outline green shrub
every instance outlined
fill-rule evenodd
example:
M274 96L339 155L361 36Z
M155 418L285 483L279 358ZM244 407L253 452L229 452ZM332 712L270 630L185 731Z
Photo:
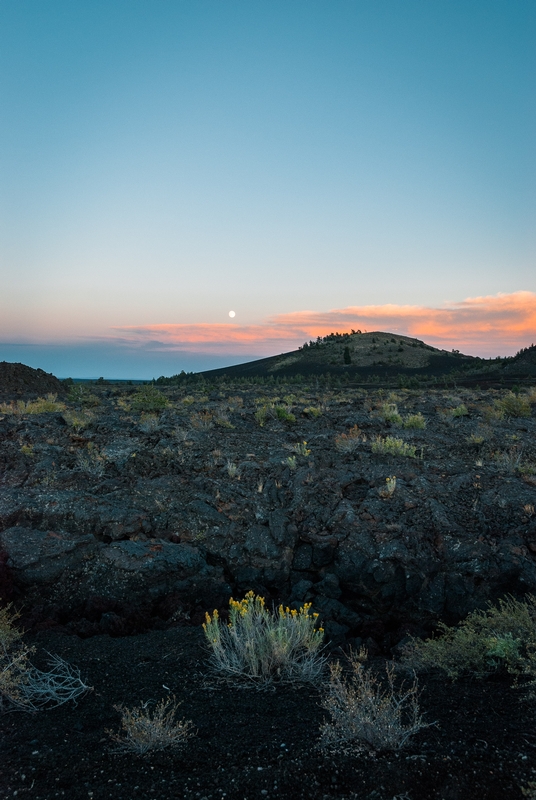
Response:
M525 397L510 392L504 397L494 402L494 406L507 417L526 418L531 416L531 406L529 400Z
M394 425L402 425L402 418L398 411L398 406L394 403L385 403L381 406L379 414L385 421L390 423Z
M356 752L368 749L378 751L402 749L410 738L429 723L424 722L419 709L417 683L415 679L409 688L396 691L393 667L386 667L386 678L383 682L362 664L360 655L352 655L350 659L351 673L346 680L339 662L330 665L330 678L321 703L332 719L321 727L321 746L334 750L351 745Z
M414 639L406 646L402 660L417 672L438 669L454 679L466 674L482 677L502 669L514 674L523 674L536 677L536 598L528 595L526 601L522 602L510 597L500 600L497 606L490 605L487 610L478 610L471 613L457 626L449 627L443 623L439 624L440 636L422 641Z
M274 411L276 418L280 421L291 424L296 422L296 417L287 407L283 406L275 406Z
M303 414L310 417L315 418L319 418L322 414L322 410L320 407L308 406L303 409Z
M207 613L203 629L211 651L211 662L214 669L227 678L253 681L257 683L284 682L315 682L320 676L325 666L325 659L320 653L323 640L323 628L316 628L318 615L310 613L311 603L306 604L297 611L279 606L278 611L272 614L267 611L264 599L250 590L242 601L230 600L229 625L221 623L216 609L212 616Z
M169 405L167 397L160 392L157 388L151 385L144 385L137 390L131 398L130 405L133 410L139 412L156 412L161 411Z
M416 456L416 447L408 444L401 439L389 436L384 438L378 437L372 442L372 452L376 454L401 456L415 458Z
M456 407L449 410L449 415L453 418L457 418L469 415L469 412L465 404L462 403Z
M426 429L426 421L421 412L411 415L406 416L403 420L403 427L407 429Z
M260 427L263 427L271 415L269 406L263 405L257 408L254 416L256 420Z
M97 395L91 393L87 387L79 384L73 384L70 389L67 398L70 402L87 407L96 407L100 405L101 401Z

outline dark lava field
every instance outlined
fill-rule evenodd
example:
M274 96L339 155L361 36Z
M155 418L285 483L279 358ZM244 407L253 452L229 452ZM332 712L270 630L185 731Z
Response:
M294 609L308 601L323 621L329 658L343 659L348 647L367 647L371 668L381 672L386 661L396 660L409 636L429 636L441 620L453 626L473 610L504 597L536 593L536 392L529 388L392 390L337 388L316 381L308 385L209 384L190 387L61 386L56 399L40 400L21 390L0 406L0 597L17 608L37 665L55 652L77 667L91 690L75 703L31 713L4 706L0 718L0 797L59 798L360 798L398 800L536 797L536 705L509 675L468 676L454 682L432 673L419 675L421 711L431 726L423 729L399 752L329 752L319 749L322 686L277 686L264 691L221 682L211 673L201 623L215 607L224 615L229 599L253 590L270 604L284 602ZM114 753L108 731L120 728L116 707L152 703L173 695L180 701L179 716L192 721L195 732L180 751L139 756Z

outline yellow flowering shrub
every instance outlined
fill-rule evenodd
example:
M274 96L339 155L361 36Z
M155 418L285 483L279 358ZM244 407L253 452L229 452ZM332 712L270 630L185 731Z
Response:
M324 632L318 625L318 614L311 612L311 603L306 603L298 610L280 605L275 613L270 613L266 608L264 598L251 591L241 600L230 599L229 622L223 624L216 609L211 616L207 613L203 629L211 651L211 662L214 669L228 678L244 679L259 682L314 682L321 674L325 666L325 659L321 654Z

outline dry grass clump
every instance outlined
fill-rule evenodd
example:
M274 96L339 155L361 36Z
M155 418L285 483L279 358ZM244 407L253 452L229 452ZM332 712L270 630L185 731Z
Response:
M226 470L228 475L230 479L236 478L240 478L240 471L238 466L232 460L228 459L226 465Z
M506 451L499 451L494 454L494 458L499 468L499 469L512 473L516 472L521 467L523 451L514 445Z
M214 423L218 426L224 428L233 429L235 426L231 422L225 410L221 406L217 411L214 416Z
M31 664L30 657L35 650L22 642L22 633L13 625L19 615L11 612L11 607L0 608L0 709L4 700L22 709L34 711L47 706L54 707L75 699L90 689L83 683L79 671L57 656L50 656L48 671L40 670Z
M84 410L80 412L72 411L66 411L63 413L63 417L66 423L77 433L89 426L93 420L94 416L92 412Z
M363 435L358 426L354 425L348 432L340 434L335 437L335 446L337 451L343 453L350 453L355 451L359 445L361 441L365 441Z
M190 416L190 422L193 429L202 432L210 430L214 425L214 414L208 409L201 409L200 411L192 413Z
M141 414L139 426L141 430L145 433L150 434L155 432L159 429L160 425L158 416L154 413L147 413L145 412Z
M0 413L14 415L35 414L61 412L65 410L65 404L57 401L57 394L48 394L46 398L40 397L33 401L26 401L20 400L16 402L4 403L0 403Z
M350 747L353 751L371 750L380 751L402 749L413 735L430 724L424 722L420 712L418 700L418 688L416 678L408 688L395 689L394 667L387 666L384 681L362 665L363 653L350 655L350 674L346 679L340 662L330 665L330 677L321 703L332 719L321 726L321 747L338 750Z
M175 698L159 701L152 712L147 702L133 709L128 709L117 705L113 708L121 714L121 733L105 730L116 744L116 752L125 752L143 756L151 752L167 749L177 749L183 746L187 740L194 735L193 724L190 720L182 720L176 721L175 717L179 703L174 702Z
M325 659L321 654L324 633L322 628L317 628L318 613L310 614L310 602L297 610L281 607L273 614L267 611L264 599L250 590L242 601L230 600L229 624L222 624L216 609L212 616L207 613L203 627L211 652L211 663L216 672L227 678L252 681L261 685L273 682L315 682L320 678L325 666Z
M376 454L402 456L412 458L416 458L416 447L405 442L399 438L389 436L384 438L378 436L372 443L372 452Z
M414 639L405 647L403 662L416 671L440 670L453 680L465 674L482 677L502 669L512 674L536 678L536 597L529 594L524 602L508 597L499 601L496 606L491 605L485 610L474 611L455 627L449 627L443 623L439 623L440 637L423 640Z

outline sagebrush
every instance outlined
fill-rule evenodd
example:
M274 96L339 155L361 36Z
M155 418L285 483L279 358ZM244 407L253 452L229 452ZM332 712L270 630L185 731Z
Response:
M386 666L385 678L381 678L363 665L363 655L352 653L349 660L350 672L346 677L339 661L330 665L330 677L322 699L322 705L332 719L321 726L321 746L332 750L349 749L359 752L368 749L378 751L399 749L404 747L410 738L429 724L424 721L419 708L417 682L415 678L409 687L395 688L394 666Z
M229 624L221 623L217 609L211 615L207 613L203 627L211 652L211 662L214 669L224 677L252 681L260 684L274 681L287 682L314 682L321 676L326 662L321 653L324 634L323 629L317 626L318 614L310 612L311 604L307 603L298 610L280 606L274 614L266 609L264 599L250 590L242 601L230 599Z
M176 720L176 713L179 705L173 697L158 702L152 711L148 702L131 709L117 705L113 708L121 714L121 733L105 730L115 743L117 752L127 752L142 756L154 751L169 749L179 749L194 735L193 724L190 720Z

